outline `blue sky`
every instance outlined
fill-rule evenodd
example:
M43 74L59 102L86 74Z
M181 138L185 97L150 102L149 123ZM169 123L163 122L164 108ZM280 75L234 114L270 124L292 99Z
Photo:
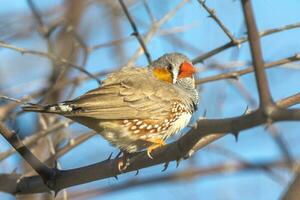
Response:
M285 178L284 184L272 180L262 171L232 173L197 178L192 180L163 184L159 184L134 188L92 199L182 199L186 198L222 200L227 199L242 199L246 200L259 199L278 199L291 177L290 173L284 169L277 172ZM187 4L167 23L163 25L162 30L167 30L177 27L187 26L186 31L174 34L183 41L181 45L176 45L165 36L155 36L147 46L154 59L165 53L176 51L184 53L193 58L230 41L212 19L207 17L207 12L194 0ZM50 62L46 59L28 55L21 55L10 50L0 49L0 73L1 79L0 92L18 98L23 96L41 87L50 72ZM203 85L198 115L207 110L207 118L220 118L241 115L249 104L234 86L227 81L219 81ZM264 127L258 127L242 132L237 143L231 134L214 143L231 150L249 162L255 162L282 158L281 152L269 133L265 131ZM298 22L300 18L300 0L253 0L253 5L258 27L260 31ZM79 32L85 34L85 40L88 45L93 45L117 39L111 29L110 18L103 6L89 6L83 19ZM59 161L64 169L72 168L86 165L103 160L112 152L117 153L116 149L110 146L100 136L96 136L65 155ZM294 29L265 37L261 40L264 60L268 62L291 56L300 51L299 29ZM294 68L300 66L295 63L284 68L280 67L268 70L268 77L274 99L280 99L299 92L300 85L299 78L300 72ZM216 10L216 14L237 38L244 36L246 32L239 0L207 0L207 5ZM109 70L125 64L139 46L138 42L134 39L127 42L122 47L127 50L124 58L115 58L115 48L103 48L91 53L86 66L89 71ZM0 0L0 16L5 16L0 22L0 30L8 30L18 27L22 27L22 16L31 15L25 0ZM244 63L250 63L249 48L248 44L244 43L240 48L231 48L198 65L199 69L212 62L226 64L239 61L238 69L245 68ZM295 158L299 157L300 150L297 144L299 124L294 122L277 124L284 139ZM197 153L194 159L196 166L211 166L223 163L234 162L231 158L225 157L214 152L213 147L209 146ZM47 46L37 33L24 38L15 40L9 39L0 31L0 40L4 40L16 46L45 51ZM147 33L151 23L142 3L137 3L129 9L137 22L140 32ZM71 188L72 192L84 188L103 187L108 187L127 181L134 177L133 172L125 175L120 176L118 181L113 178L102 180ZM150 0L149 5L155 17L159 20L180 1L176 0L164 0L162 5L160 0ZM240 81L256 102L258 98L253 73L241 77ZM10 172L18 166L20 156L14 156L0 163L0 172ZM33 129L32 124L34 123L33 114L27 114L21 117L20 127L24 134L29 134ZM162 165L142 170L137 178L145 178L161 174ZM97 86L96 81L88 81L79 86L74 95L77 96ZM121 14L121 36L125 37L130 35L132 31L127 19ZM36 1L39 8L43 11L50 7L61 5L61 1L52 1ZM171 173L189 167L191 162L185 160L177 170L173 163L166 173ZM197 76L202 77L221 72L214 69L209 69ZM0 151L4 151L10 147L0 135ZM142 66L147 64L145 57L141 56L136 64ZM88 130L78 125L72 125L70 130ZM7 195L0 193L0 199L12 199ZM6 18L15 12L17 20Z

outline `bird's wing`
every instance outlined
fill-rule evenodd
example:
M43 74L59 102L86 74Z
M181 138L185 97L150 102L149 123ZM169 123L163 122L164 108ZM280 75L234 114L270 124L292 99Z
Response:
M172 102L178 100L179 92L172 84L160 81L156 79L145 69L132 69L128 71L121 71L110 75L104 83L102 87L92 90L72 101L69 101L62 103L71 107L73 111L61 113L67 117L89 117L99 119L160 119L170 114L172 107Z

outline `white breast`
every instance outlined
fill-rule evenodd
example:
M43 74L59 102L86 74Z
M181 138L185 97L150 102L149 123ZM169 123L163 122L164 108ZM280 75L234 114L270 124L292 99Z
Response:
M174 134L179 132L181 130L187 126L192 116L191 114L187 112L183 112L177 120L175 121L174 122L170 128L169 127L169 132L168 137Z

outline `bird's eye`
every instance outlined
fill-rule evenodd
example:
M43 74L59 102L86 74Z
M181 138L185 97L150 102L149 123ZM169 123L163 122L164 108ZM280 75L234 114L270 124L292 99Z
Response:
M169 71L172 71L173 69L172 63L171 65L170 63L167 67L168 72Z

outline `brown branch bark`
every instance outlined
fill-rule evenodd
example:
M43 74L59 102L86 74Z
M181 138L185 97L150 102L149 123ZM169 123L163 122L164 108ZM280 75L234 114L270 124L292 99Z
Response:
M199 56L198 56L192 60L193 64L196 64L202 62L207 59L227 49L235 46L239 47L242 44L248 41L248 37L242 37L238 39L236 43L230 42L229 42L214 49ZM300 26L300 22L297 22L297 23L286 25L285 26L266 30L259 33L260 37L262 37L277 33L292 29L299 28Z
M215 21L218 25L228 37L231 41L233 44L237 44L238 42L238 41L229 30L222 22L217 16L215 12L215 10L209 8L206 4L205 0L198 0L199 4L203 5L201 6L210 14L209 18L210 17L215 20Z
M273 102L270 94L264 69L264 65L260 48L259 37L256 27L251 5L249 0L243 0L243 6L247 23L253 61L261 103L260 109L241 116L223 119L210 119L199 120L196 127L190 131L176 142L174 142L153 152L154 159L149 159L145 151L140 153L130 159L130 165L123 173L140 169L162 163L178 160L191 154L191 150L194 152L228 133L232 133L236 136L243 130L267 123L279 121L294 120L300 120L300 111L295 109L291 110L284 109L285 106L290 106L295 103L299 103L299 95L292 96L293 100L287 99L277 102L277 107L273 106L271 110L267 110ZM118 169L117 164L117 159L105 161L84 167L68 170L55 170L56 173L46 177L42 172L47 170L36 169L41 170L40 176L16 177L6 177L9 183L9 190L6 185L0 186L0 190L6 190L13 194L18 193L32 193L50 191L43 182L42 178L47 181L47 185L53 190L58 191L64 188L96 180L115 176L121 173ZM163 23L169 20L171 16L175 14L179 8L183 6L187 1L183 1L177 7L158 22L153 24L153 26L148 33L145 40L149 40ZM39 166L39 162L23 145L22 148L26 151L19 151L23 158L34 166ZM0 42L0 46L19 51L22 53L29 53L47 57L51 54L18 48ZM206 56L211 56L232 46L237 45L232 42L226 44L219 48L207 53ZM16 140L17 143L9 137L5 137L13 146L18 149L18 145L22 145L20 140ZM0 127L4 136L9 136L10 131L5 127ZM140 48L133 58L132 63L140 53ZM26 154L32 155L29 158ZM199 62L199 59L193 62Z
M282 198L282 200L299 200L300 198L300 189L299 191L300 185L300 175L299 171L296 175L296 176L289 186L288 187L285 193Z
M206 119L198 121L199 126L193 129L177 141L156 150L153 154L154 159L150 159L145 151L139 153L130 159L130 166L123 172L119 172L117 164L117 159L107 160L91 165L74 169L66 170L58 170L53 179L47 181L50 186L51 185L53 190L58 191L64 188L105 178L117 176L119 174L137 170L155 165L180 159L188 154L191 149L200 141L207 136L212 134L215 135L220 134L220 136L226 135L223 133L232 133L237 134L241 131L256 126L263 124L267 122L267 118L259 110L237 117L222 119ZM42 179L38 176L22 177L15 186L14 193L30 193L45 192L47 188L43 183ZM274 121L296 120L300 120L299 112L291 115L284 112L281 116L281 112L276 112L271 116ZM206 143L202 143L202 147L218 138L219 137L213 137ZM300 100L293 97L296 103ZM286 102L289 100L286 99L280 102Z
M16 133L12 133L1 121L0 123L0 131L2 135L16 150L39 175L44 181L46 181L50 179L54 176L55 172L55 170L49 168L33 155L27 147L21 141Z
M244 75L253 72L254 70L253 66L250 66L246 68L246 69L234 71L217 75L207 77L196 80L196 84L201 84L214 81L226 79L237 79L242 75ZM289 63L300 60L300 54L294 54L296 55L292 56L275 61L268 63L267 62L264 66L265 69L268 69L279 65L283 65Z
M229 173L238 173L248 171L256 171L263 170L267 168L284 168L288 166L284 161L262 161L264 162L259 162L250 165L246 163L239 162L235 163L230 163L217 165L204 168L197 168L193 167L185 169L181 171L175 172L167 175L163 175L153 176L145 178L136 178L127 182L110 186L111 187L98 188L85 191L75 191L71 193L69 197L72 199L74 198L85 199L121 191L131 188L140 187L148 185L156 184L169 183L173 183L177 181L187 181L189 182L195 179L208 176L224 174ZM57 198L60 200L63 198Z
M264 64L261 50L260 39L257 28L254 15L253 12L251 2L250 0L242 0L242 6L244 13L245 18L248 31L248 34L250 45L252 60L254 67L255 76L258 90L259 94L260 103L260 107L263 109L267 109L269 107L273 105L273 102L270 92L266 75L264 68Z
M142 37L138 30L137 26L134 21L132 17L127 8L127 7L123 1L124 0L119 0L119 2L124 12L128 19L133 30L133 31L132 35L136 37L142 48L144 52L146 57L149 64L153 63L152 62L151 56L147 48L143 38Z

